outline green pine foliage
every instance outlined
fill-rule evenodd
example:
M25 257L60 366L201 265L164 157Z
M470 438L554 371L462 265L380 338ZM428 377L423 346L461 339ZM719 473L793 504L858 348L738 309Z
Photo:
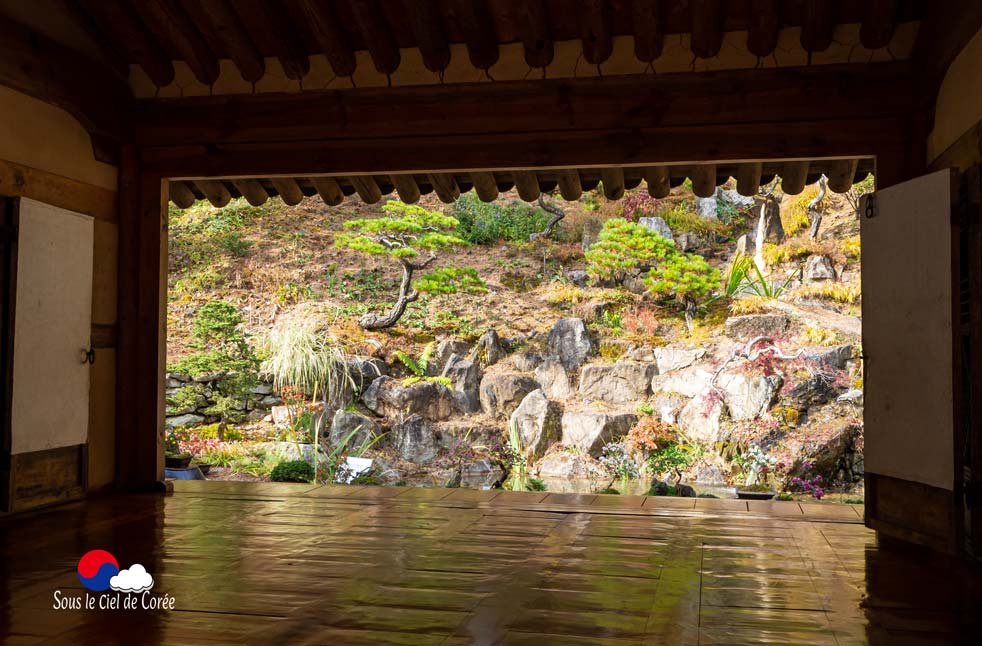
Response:
M343 224L348 231L337 234L335 247L346 248L372 255L386 255L398 258L415 258L424 250L434 251L454 246L466 245L464 240L451 233L460 224L455 218L415 205L410 205L394 200L383 205L384 217L349 220Z
M441 294L460 293L484 293L488 292L487 285L480 278L476 270L472 268L445 267L437 269L419 278L415 284L415 288L420 292Z
M696 254L672 253L650 271L644 282L650 293L658 298L673 298L679 301L698 301L704 299L714 287L718 285L720 278L720 272L709 265L703 257Z
M665 238L641 225L622 218L611 218L604 223L597 242L585 254L588 274L595 280L620 280L631 270L653 266L674 251L674 242Z

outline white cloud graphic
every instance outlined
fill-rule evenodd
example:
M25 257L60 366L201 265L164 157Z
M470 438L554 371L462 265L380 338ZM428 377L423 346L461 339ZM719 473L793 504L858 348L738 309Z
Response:
M130 568L119 571L117 575L113 576L110 580L110 586L112 590L119 592L132 592L137 593L152 589L154 583L154 579L145 569L141 564L133 564Z

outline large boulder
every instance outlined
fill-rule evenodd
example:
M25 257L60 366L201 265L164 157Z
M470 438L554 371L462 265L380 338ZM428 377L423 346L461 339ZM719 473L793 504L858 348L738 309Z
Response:
M204 423L206 417L191 413L167 417L165 421L165 427L169 429L194 426Z
M656 375L652 381L652 389L654 393L663 392L677 393L689 398L694 397L709 388L713 378L713 373L701 367L694 367L672 372L667 375Z
M598 242L600 233L605 222L599 218L586 218L582 224L582 235L581 239L583 251L588 251L592 246Z
M824 372L819 372L798 383L783 393L781 399L782 405L801 410L805 410L813 406L825 404L838 396L840 391L836 386L834 375Z
M593 479L605 476L606 472L597 459L574 448L561 446L557 444L541 459L535 463L533 469L539 477L546 477L568 479Z
M481 409L487 415L501 419L507 419L528 393L538 389L538 384L530 377L523 374L503 372L485 374L480 384L479 393Z
M581 373L579 392L583 398L596 399L614 403L620 403L644 399L650 391L652 379L658 371L654 363L629 363L625 362L610 364L592 364L584 366Z
M751 257L755 255L756 247L755 237L749 234L744 234L737 239L734 254L734 256L740 255Z
M717 384L725 402L731 418L735 421L739 421L755 419L766 412L770 407L783 383L782 379L779 375L759 376L751 376L740 373L723 373L718 377Z
M789 477L822 474L824 486L849 485L862 478L864 469L862 428L860 424L848 420L838 419L830 423L822 423L788 435L782 443L792 466ZM802 466L806 463L811 464L811 469L805 472Z
M517 372L532 372L542 363L543 357L538 353L530 350L526 350L515 353L507 358L503 365Z
M852 345L847 344L816 352L807 353L806 358L820 367L825 370L843 370L847 369L849 361L853 359L854 351Z
M495 330L487 330L477 341L467 358L483 368L493 365L505 358L508 354L503 343Z
M452 354L448 359L441 375L449 379L453 390L452 395L456 409L463 413L472 413L480 410L479 388L480 382L480 376L478 367L475 363L456 354Z
M671 229L663 218L656 216L651 217L643 217L638 220L638 223L651 231L669 240L674 240Z
M583 320L578 318L566 318L558 321L549 332L547 342L550 355L558 356L564 367L568 370L576 369L592 354L594 349Z
M649 401L655 415L664 423L673 424L677 423L679 412L688 401L688 399L677 393L665 392L658 392Z
M567 280L574 285L580 287L587 287L589 276L585 270L571 270L566 273Z
M360 447L381 434L380 424L369 418L356 412L338 410L333 417L328 436L328 442L332 448L336 448L347 440L347 447Z
M714 390L707 390L694 398L682 408L678 415L677 423L685 436L690 440L705 445L713 445L721 439L721 420L725 407L723 399L719 392Z
M472 418L457 418L431 424L434 430L440 438L442 445L447 448L456 449L474 446L491 447L502 441L502 428L498 425L479 422Z
M542 455L551 443L560 439L562 410L559 405L549 400L540 388L527 394L511 415L509 428L515 427L521 440L521 444L530 455L538 456Z
M828 256L822 255L810 255L806 261L803 272L804 279L808 282L819 282L832 280L836 280L836 275L832 261Z
M562 417L562 444L576 448L595 457L599 457L605 444L618 440L628 433L637 421L637 415L629 413L611 414L600 412L584 412L566 411Z
M384 417L393 417L404 414L417 414L428 420L443 420L448 418L454 410L454 399L451 390L438 382L422 381L406 386L400 381L387 376L383 376L373 381L363 394L362 401L368 409Z
M654 350L654 354L657 365L657 374L666 374L672 371L689 367L699 359L705 355L705 349L700 348L694 349L688 349L672 347L659 347Z
M787 316L782 314L752 314L740 316L730 317L725 322L724 329L726 336L742 342L746 342L758 336L773 337L782 335L787 329L789 321Z
M440 450L440 440L433 428L427 420L418 414L413 414L406 416L402 416L394 423L389 434L388 443L402 459L417 463L423 463L432 460Z
M568 373L560 360L556 357L549 356L535 370L535 377L546 396L551 400L560 401L564 400L573 393Z
M452 355L457 355L465 358L471 349L471 344L459 339L449 338L439 342L428 365L427 370L428 374L433 375L438 375L442 373Z
M355 357L347 361L347 367L348 375L354 383L354 387L360 391L369 385L377 378L387 374L387 366L381 359L369 357Z

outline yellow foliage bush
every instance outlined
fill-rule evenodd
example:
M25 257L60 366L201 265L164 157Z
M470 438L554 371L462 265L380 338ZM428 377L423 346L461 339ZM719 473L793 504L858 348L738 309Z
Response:
M860 236L857 235L843 240L840 243L841 250L848 259L861 260L861 249Z
M816 298L833 301L844 304L853 304L858 302L861 297L861 291L859 286L849 285L839 282L827 281L803 285L796 290L798 298Z
M735 299L730 303L729 308L731 314L736 315L755 314L765 312L766 308L767 299L759 296L747 296Z
M841 344L842 340L841 336L837 331L811 326L807 326L804 330L802 336L808 343L816 345L832 346Z

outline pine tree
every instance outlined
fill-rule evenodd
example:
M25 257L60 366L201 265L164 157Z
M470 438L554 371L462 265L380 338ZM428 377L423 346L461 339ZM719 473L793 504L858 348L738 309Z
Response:
M343 225L347 230L336 237L336 247L349 249L373 256L387 256L399 262L403 271L398 298L388 313L383 316L373 313L362 315L358 324L365 329L384 329L393 326L403 315L408 304L419 299L419 291L438 293L473 292L487 291L485 285L472 268L442 268L421 277L414 289L413 282L414 273L425 269L436 261L438 250L467 245L464 240L453 234L459 223L455 218L417 206L392 200L383 205L384 216L379 218L349 220Z

